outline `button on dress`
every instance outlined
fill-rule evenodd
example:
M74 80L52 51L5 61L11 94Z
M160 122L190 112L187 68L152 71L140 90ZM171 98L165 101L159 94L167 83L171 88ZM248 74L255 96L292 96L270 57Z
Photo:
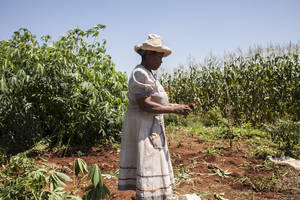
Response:
M121 144L119 180L118 185L119 190L136 190L136 199L147 200L163 200L172 196L172 190L174 186L174 176L167 144L165 133L164 123L162 114L154 114L147 112L141 110L136 101L137 99L151 96L151 100L163 105L168 105L168 98L166 92L159 82L154 77L151 72L141 65L139 65L134 68L129 80L129 91L128 93L129 103L125 117L123 122Z

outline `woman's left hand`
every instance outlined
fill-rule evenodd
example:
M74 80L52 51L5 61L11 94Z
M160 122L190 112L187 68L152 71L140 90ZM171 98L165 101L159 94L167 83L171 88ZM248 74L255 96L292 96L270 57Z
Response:
M184 104L168 104L171 105L173 108L173 110L175 114L184 115L186 117L192 110L188 105Z

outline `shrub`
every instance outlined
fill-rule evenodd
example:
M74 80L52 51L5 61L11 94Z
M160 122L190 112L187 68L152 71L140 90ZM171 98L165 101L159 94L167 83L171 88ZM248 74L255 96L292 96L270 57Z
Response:
M273 125L265 125L265 127L267 131L270 135L273 141L274 142L278 144L282 151L283 151L288 155L292 155L292 151L297 149L300 142L300 121L296 122L295 122L288 120L277 120L275 124Z
M215 107L204 114L203 120L203 124L206 126L227 126L228 122L228 120L222 117L222 115L221 110L217 107Z
M115 70L111 57L105 53L105 39L102 43L97 42L96 38L104 27L103 25L98 25L86 31L77 28L71 30L57 41L51 41L51 36L43 36L40 43L27 29L17 30L9 41L0 41L0 146L7 146L7 153L19 152L23 151L42 138L46 136L52 139L53 143L59 145L77 145L90 146L98 142L106 140L119 140L122 122L126 104L127 76Z
M188 124L187 125L188 121L187 123L188 119L182 116L179 116L175 114L165 114L164 116L164 120L165 126L171 125L178 126L187 126Z

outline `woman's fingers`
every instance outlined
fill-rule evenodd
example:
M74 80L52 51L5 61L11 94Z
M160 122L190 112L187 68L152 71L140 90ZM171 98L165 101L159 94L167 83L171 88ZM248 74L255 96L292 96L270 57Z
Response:
M193 110L188 106L187 105L186 112L186 116Z
M175 106L177 107L176 109L176 113L178 114L187 116L192 110L188 105L183 104L179 104Z
M189 105L185 105L189 113L190 111L191 113L192 109Z
M191 113L191 110L189 106L185 105L183 105L184 109L183 107L183 113L184 115L188 115L189 113L190 111Z

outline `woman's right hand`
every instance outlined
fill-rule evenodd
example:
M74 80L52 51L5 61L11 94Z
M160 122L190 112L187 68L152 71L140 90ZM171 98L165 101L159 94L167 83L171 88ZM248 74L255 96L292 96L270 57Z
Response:
M173 110L174 113L177 114L187 116L192 110L190 107L190 106L183 104L172 104Z

